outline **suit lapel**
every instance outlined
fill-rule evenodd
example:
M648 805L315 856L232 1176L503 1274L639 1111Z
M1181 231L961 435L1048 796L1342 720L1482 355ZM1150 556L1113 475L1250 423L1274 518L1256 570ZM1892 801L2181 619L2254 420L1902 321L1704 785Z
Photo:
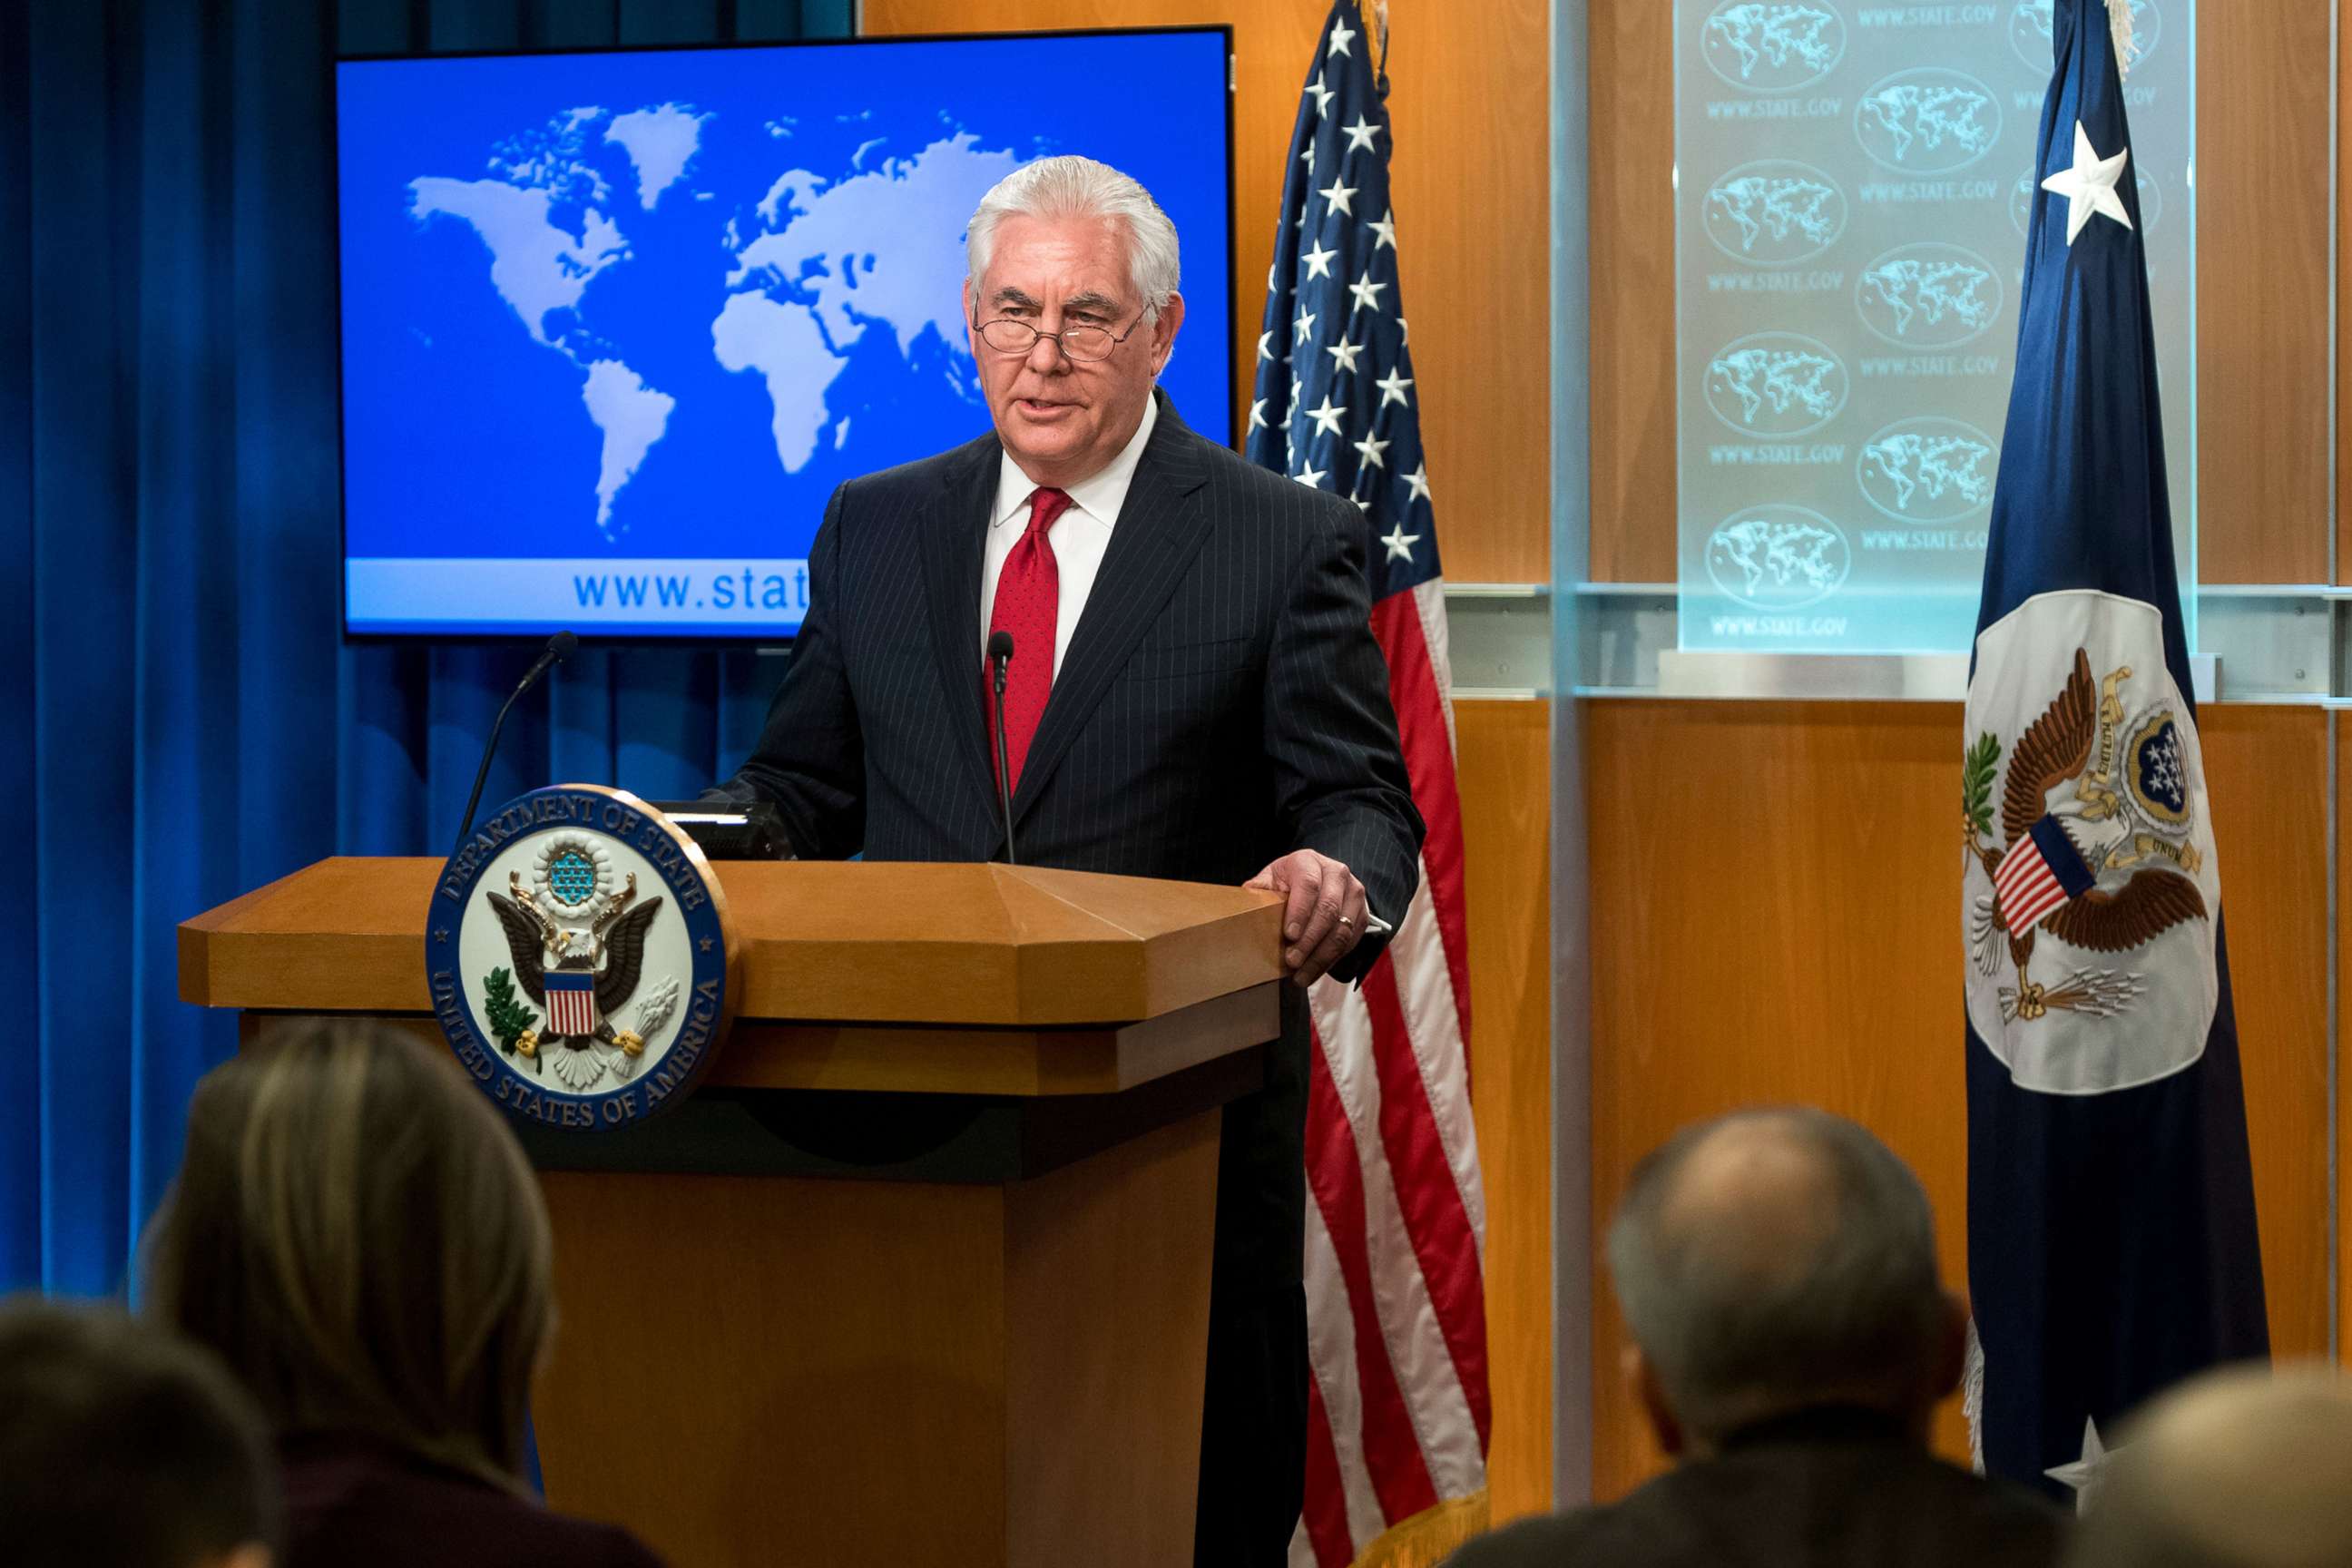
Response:
M923 554L934 649L942 680L952 749L961 756L975 787L992 802L996 797L994 773L990 763L979 607L983 545L989 513L997 480L1001 447L992 437L970 444L970 463L948 478L918 523L919 545Z
M1159 417L1136 471L1086 605L1081 614L1022 771L1013 806L1016 820L1025 814L1178 584L1206 537L1207 528L1192 497L1208 478L1196 447L1201 439L1186 428L1162 395Z

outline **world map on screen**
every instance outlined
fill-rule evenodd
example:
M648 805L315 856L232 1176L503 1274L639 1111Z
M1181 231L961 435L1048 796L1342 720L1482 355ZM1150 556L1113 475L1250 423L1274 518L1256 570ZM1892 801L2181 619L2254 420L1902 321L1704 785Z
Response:
M977 406L975 367L962 348L959 288L966 266L959 237L941 231L940 212L967 212L1023 158L959 129L902 156L885 153L881 137L861 143L845 168L813 172L780 156L780 174L738 167L699 190L683 180L700 154L707 112L667 102L623 110L578 107L496 145L484 179L420 176L409 185L415 221L462 223L481 242L483 270L530 344L567 359L577 374L583 414L601 437L594 490L596 529L614 542L628 525L624 503L631 480L675 421L692 420L724 376L756 377L767 399L775 460L787 474L803 470L821 444L841 449L852 439L853 417L830 408L827 397L868 332L887 340L892 354L879 374L920 374L912 348L928 331L944 352L931 369ZM587 296L605 270L630 266L640 251L712 243L708 290L677 300L678 310L697 312L710 350L707 366L678 364L656 384L632 363L631 335L671 325L598 310ZM730 215L713 240L698 211L732 185ZM771 123L781 153L790 124Z
M830 498L847 480L959 447L991 428L961 303L968 219L991 186L1036 158L1078 153L1127 171L1151 191L1180 230L1184 313L1180 344L1160 382L1192 426L1225 440L1233 407L1227 42L1222 32L1189 31L343 61L337 68L345 619L356 632L789 636L811 606L808 556Z

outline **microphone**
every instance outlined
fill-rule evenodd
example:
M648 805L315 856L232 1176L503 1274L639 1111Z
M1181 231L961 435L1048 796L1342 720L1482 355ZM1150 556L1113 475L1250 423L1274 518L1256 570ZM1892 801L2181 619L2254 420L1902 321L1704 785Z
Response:
M469 833L505 719L516 701L542 678L547 671L578 649L578 637L570 630L562 630L553 636L532 666L528 669L499 711L494 722L467 804L453 854L463 846Z
M1015 650L1011 632L1001 629L992 632L986 648L994 693L994 736L997 756L997 775L1006 837L1007 864L1017 865L1013 838L1013 821L1011 806L1011 782L1003 705L1010 661Z

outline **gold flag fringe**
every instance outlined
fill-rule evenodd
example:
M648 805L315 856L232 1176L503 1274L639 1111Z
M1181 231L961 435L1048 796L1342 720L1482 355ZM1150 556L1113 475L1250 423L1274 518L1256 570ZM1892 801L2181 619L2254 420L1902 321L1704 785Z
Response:
M1488 1489L1483 1488L1469 1496L1449 1500L1394 1525L1366 1546L1355 1560L1352 1568L1437 1568L1457 1547L1489 1529L1490 1508Z

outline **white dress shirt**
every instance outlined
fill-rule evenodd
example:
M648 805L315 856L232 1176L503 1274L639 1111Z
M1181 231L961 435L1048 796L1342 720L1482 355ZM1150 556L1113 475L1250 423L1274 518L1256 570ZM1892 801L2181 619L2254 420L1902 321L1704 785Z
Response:
M1056 560L1059 586L1056 631L1052 660L1056 677L1097 574L1119 512L1157 418L1157 398L1150 397L1134 436L1105 468L1084 481L1066 487L1073 502L1048 530L1047 538ZM982 661L997 587L1004 563L1028 525L1030 496L1041 486L1023 471L1008 450L1001 459L1000 476L983 555L980 612ZM1031 652L1016 647L1013 658L1020 660Z
M1090 479L1067 487L1072 501L1046 534L1056 559L1059 586L1054 669L1057 678L1073 633L1093 585L1141 455L1157 419L1157 396L1149 400L1138 429L1110 464ZM1027 527L1030 497L1041 487L1022 470L1008 450L1001 459L1000 477L983 556L981 606L982 659L998 584L1006 558ZM1367 934L1389 932L1391 926L1367 907Z

